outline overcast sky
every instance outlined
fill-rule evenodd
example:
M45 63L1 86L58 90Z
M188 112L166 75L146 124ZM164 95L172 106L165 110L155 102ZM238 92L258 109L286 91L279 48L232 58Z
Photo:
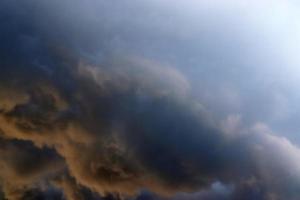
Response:
M272 1L216 0L205 1L187 0L93 0L83 1L77 0L29 1L1 0L0 6L0 199L51 199L82 200L88 199L165 200L237 200L241 199L262 200L300 199L300 126L298 120L300 116L300 55L300 5L295 1L276 0Z

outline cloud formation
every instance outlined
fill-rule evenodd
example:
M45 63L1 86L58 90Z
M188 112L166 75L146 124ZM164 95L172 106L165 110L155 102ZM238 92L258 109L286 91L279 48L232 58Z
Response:
M167 28L178 29L164 17L151 11L161 12L164 7L156 8L157 4L146 1L149 9L137 2L124 1L116 6L104 1L85 3L65 1L40 2L32 1L20 3L4 0L0 5L1 10L0 19L4 23L0 30L1 39L0 54L0 186L2 199L65 199L69 200L100 199L173 200L202 199L206 200L221 199L227 200L250 199L274 200L279 199L297 199L300 185L300 149L286 138L277 134L265 123L258 118L256 123L243 123L243 115L228 113L212 108L205 95L200 97L195 92L195 86L185 69L173 65L176 60L176 45L185 44L181 39L193 40L193 36L185 35L186 32L174 33ZM224 95L213 97L222 99L211 102L227 101L238 102L240 97L227 87L222 90ZM150 39L160 43L165 37L177 42L174 47L169 40L159 46L152 46L142 39ZM204 86L213 81L216 85L223 82L217 76L214 80L210 75L207 81L205 75L198 78L203 80ZM144 17L142 22L132 18L130 11L139 8L135 15ZM171 49L169 54L155 54L153 49L164 53L164 44ZM165 27L158 23L151 23L151 19L164 19ZM128 9L125 13L112 15L110 11L119 11L124 8ZM198 86L213 94L214 85L207 87ZM131 36L129 29L137 26L135 38ZM93 11L93 5L104 13L96 15ZM160 28L158 32L151 33L150 28ZM126 26L119 28L120 22L127 22ZM182 52L181 58L189 57Z

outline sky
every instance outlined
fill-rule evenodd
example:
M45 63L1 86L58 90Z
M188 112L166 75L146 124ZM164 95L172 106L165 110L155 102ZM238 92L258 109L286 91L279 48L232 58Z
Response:
M300 3L292 0L209 0L109 0L67 0L37 1L0 0L0 200L287 200L296 200L300 198L300 126L298 122L300 115L300 67Z

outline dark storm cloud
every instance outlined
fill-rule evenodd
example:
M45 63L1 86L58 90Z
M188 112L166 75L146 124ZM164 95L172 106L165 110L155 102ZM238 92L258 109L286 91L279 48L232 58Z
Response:
M96 1L83 2L75 1L33 1L21 2L4 0L0 4L1 37L0 56L1 73L0 79L0 185L7 199L149 199L247 199L296 199L299 190L300 166L299 160L300 150L285 138L277 136L263 123L247 126L241 125L239 115L230 116L220 122L218 114L211 112L197 99L190 82L180 69L158 60L165 55L154 51L164 52L175 41L186 36L182 33L172 35L176 29L173 22L166 23L166 27L160 25L168 22L169 9L165 17L156 3L152 4L147 1L148 9L140 3ZM161 46L151 46L150 41L162 42ZM157 20L162 19L166 20L162 23L150 23L153 19ZM166 55L166 59L170 59L172 55ZM139 192L147 189L151 192ZM170 52L175 55L181 52ZM138 16L142 17L140 22Z
M35 147L31 142L24 141L14 140L1 139L1 146L0 150L1 154L0 164L1 168L1 177L0 182L3 188L4 193L6 198L11 199L20 199L27 190L27 187L35 187L36 183L42 184L46 183L48 179L51 179L64 168L63 159L57 155L53 149L45 148L40 149Z
M248 134L242 135L227 135L215 123L201 105L190 98L187 91L181 91L186 82L177 72L165 67L149 67L149 63L133 60L133 64L129 65L130 61L122 61L122 69L114 64L108 64L111 68L99 67L81 63L72 66L74 71L70 70L69 75L74 82L72 90L68 91L56 88L54 83L48 81L46 86L37 82L37 86L30 86L30 90L18 92L19 88L9 88L12 94L17 93L20 97L10 101L10 105L2 108L1 127L4 138L31 141L39 148L45 145L55 149L58 156L63 158L65 167L76 181L73 185L67 187L62 184L54 184L64 190L66 196L70 196L69 187L86 187L101 194L108 192L116 192L126 195L133 194L142 188L147 188L158 193L166 195L178 191L194 191L208 186L218 180L227 183L238 184L252 178L258 179L266 189L266 193L273 192L273 188L281 187L283 195L288 188L283 188L280 181L274 185L268 185L273 181L272 176L288 169L298 171L288 162L293 162L294 157L287 160L287 166L281 168L280 163L275 165L274 171L264 172L269 167L268 162L264 163L265 159L271 157L276 147L281 145L281 138L270 139L263 127L258 126L258 136ZM287 143L287 150L283 142L281 153L290 155L289 148L296 152L300 150ZM50 168L47 172L62 176ZM29 169L35 171L36 165L28 165ZM271 147L266 149L258 146L267 144ZM70 98L71 94L64 94L71 91L74 98ZM27 168L27 162L20 164ZM210 194L202 193L203 198ZM291 182L293 178L288 178L287 182ZM125 63L131 67L126 69ZM175 88L170 87L180 85Z

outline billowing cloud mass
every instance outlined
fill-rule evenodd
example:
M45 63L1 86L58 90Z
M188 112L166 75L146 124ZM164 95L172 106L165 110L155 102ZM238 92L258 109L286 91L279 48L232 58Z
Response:
M300 129L295 122L299 113L295 83L297 79L294 67L297 63L296 48L285 37L296 37L298 29L290 28L295 22L298 5L279 1L250 3L230 1L226 3L219 1L188 2L154 1L108 1L98 0L82 1L76 0L30 1L2 0L0 4L0 155L0 199L16 200L55 199L76 200L119 200L277 200L286 199L295 200L300 198L300 149L297 142L299 138L291 133ZM274 33L283 27L285 31ZM289 27L287 21L293 23Z

